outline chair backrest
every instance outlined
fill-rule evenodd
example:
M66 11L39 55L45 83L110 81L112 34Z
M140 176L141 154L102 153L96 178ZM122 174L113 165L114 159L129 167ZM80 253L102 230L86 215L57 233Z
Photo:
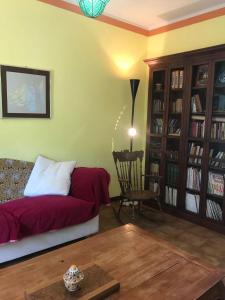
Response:
M144 155L144 151L135 151L131 152L127 150L124 151L116 152L114 150L113 154L112 152L116 168L118 179L120 185L121 191L123 195L127 192L130 191L138 191L143 190L143 184L142 167L142 163Z

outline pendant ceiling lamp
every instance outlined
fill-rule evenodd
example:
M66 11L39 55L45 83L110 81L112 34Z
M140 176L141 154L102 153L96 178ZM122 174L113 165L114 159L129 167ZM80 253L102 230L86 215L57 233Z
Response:
M105 8L105 7L110 0L78 0L78 3L81 9L85 16L93 18L97 17L102 14Z

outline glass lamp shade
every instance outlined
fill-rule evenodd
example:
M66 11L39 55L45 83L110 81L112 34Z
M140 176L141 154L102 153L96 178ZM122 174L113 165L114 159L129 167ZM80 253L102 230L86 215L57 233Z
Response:
M85 16L89 17L94 18L102 14L105 8L105 7L110 0L78 0L78 3L81 9Z
M132 128L134 127L128 129L128 135L131 137L133 137L137 135L137 131L136 128Z

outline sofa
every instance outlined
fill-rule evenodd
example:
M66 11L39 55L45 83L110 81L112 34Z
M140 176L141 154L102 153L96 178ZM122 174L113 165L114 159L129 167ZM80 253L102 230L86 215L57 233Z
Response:
M83 167L75 168L71 176L71 185L69 195L65 196L49 195L33 197L23 197L25 187L34 165L33 163L24 161L8 159L0 159L0 263L2 263L43 250L96 233L99 229L99 211L101 204L109 204L109 198L108 187L110 179L109 174L102 168L87 168Z

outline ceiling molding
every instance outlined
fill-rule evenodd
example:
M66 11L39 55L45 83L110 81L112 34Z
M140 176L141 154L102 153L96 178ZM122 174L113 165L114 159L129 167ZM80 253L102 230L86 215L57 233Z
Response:
M124 22L108 16L102 15L95 20L99 21L127 30L146 36L153 36L162 33L177 29L204 21L219 17L225 15L225 8L219 8L221 9L214 10L210 12L205 13L179 21L151 30L144 29L140 27ZM56 7L70 11L80 15L84 15L83 14L80 9L77 5L66 2L62 0L37 0L37 1L52 5Z
M148 31L148 36L152 36L155 35L169 31L191 25L204 21L218 17L225 15L225 8L221 8L210 12L205 13L179 21L154 29Z
M131 31L136 33L141 34L148 37L149 31L140 27L121 21L108 16L102 15L97 18L92 20L95 20L103 22L120 28ZM84 15L83 14L80 9L77 5L66 2L62 0L37 0L40 2L46 3L57 7L60 8L76 13L80 15Z

